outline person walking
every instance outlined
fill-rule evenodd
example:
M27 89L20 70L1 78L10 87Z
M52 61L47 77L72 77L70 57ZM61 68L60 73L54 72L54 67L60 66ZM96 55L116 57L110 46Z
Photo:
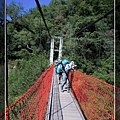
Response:
M65 83L67 87L67 92L69 92L70 88L69 79L68 81L68 76L69 72L75 68L76 66L74 63L74 61L69 62L68 60L63 60L61 66L62 64L62 81L61 88L61 92L64 92L64 88L63 90Z
M62 71L61 61L62 62L61 60L58 60L56 66L56 72L58 80L58 83L61 84Z

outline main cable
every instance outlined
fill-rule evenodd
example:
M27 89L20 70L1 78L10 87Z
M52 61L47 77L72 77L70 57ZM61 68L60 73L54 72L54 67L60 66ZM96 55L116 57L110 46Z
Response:
M113 12L114 8L112 9L104 15L103 16L99 18L95 21L87 25L86 27L82 28L81 29L79 32L75 33L75 37L78 37L80 33L84 31L86 29L93 25L97 22L108 16L109 14ZM120 6L120 2L116 7L116 9Z
M39 11L43 20L44 23L50 37L51 39L51 36L48 28L43 14L40 4L38 0L35 0L36 3Z

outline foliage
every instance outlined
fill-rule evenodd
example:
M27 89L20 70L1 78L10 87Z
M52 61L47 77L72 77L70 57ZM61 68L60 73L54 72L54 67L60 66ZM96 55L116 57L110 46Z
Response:
M9 6L7 6L7 13L10 17L12 20L16 19L21 15L24 10L22 4L20 3L18 3L18 6L13 0Z
M88 0L84 1L80 0L52 0L48 6L42 6L42 10L48 27L50 32L51 36L62 36L64 41L63 44L63 53L62 59L67 58L65 59L74 60L77 65L79 70L83 72L97 77L111 84L114 84L114 44L113 29L114 25L113 18L113 13L109 14L106 18L103 19L91 26L86 29L81 33L78 32L89 24L90 24L96 20L101 17L106 13L113 8L113 1L103 0L104 1L92 0ZM39 54L45 51L45 54L41 57L42 65L46 65L46 60L48 64L48 59L50 47L50 39L47 32L46 28L37 8L30 9L29 12L25 12L23 13L24 9L21 4L11 3L11 5L7 7L7 13L12 20L8 22L7 27L7 45L8 43L7 49L8 57L9 61L13 61L17 59L23 60L22 61L19 69L15 69L10 73L9 80L9 86L13 86L9 88L10 94L9 98L13 98L10 96L18 96L23 93L20 88L25 88L24 92L34 83L29 79L34 77L37 72L38 68L35 68L39 65L36 62L36 65L33 61L38 59ZM58 54L55 53L54 59L56 59ZM58 42L56 39L55 45L58 46ZM46 67L42 66L42 72ZM13 7L15 9L13 12ZM30 56L35 56L31 58ZM18 87L18 90L15 88ZM79 33L78 35L75 33Z
M4 45L4 1L2 1L4 0L0 1L0 65L4 60L4 48L5 50Z
M4 75L5 77L4 68L5 70L4 65L4 58L5 52L4 51L5 47L3 46L5 46L4 41L4 0L1 0L0 3L0 113L4 111L5 107L4 103L5 105L5 99L4 95L5 97L4 93L5 95L5 90L4 85L5 87L5 82L4 79L5 81Z
M9 104L11 104L13 102L26 92L36 81L40 76L40 75L43 71L49 67L48 64L47 54L48 53L44 52L43 53L42 59L44 62L41 61L41 56L36 55L30 56L29 55L28 59L18 60L13 61L9 61L9 68L8 85L9 100Z
M119 75L120 71L120 54L119 56L120 52L120 29L119 31L120 25L120 8L119 6L116 10L116 18L115 16L116 21L116 25L115 38L116 39L115 44L116 47L115 48L116 57L115 58L116 62L115 63L116 68L115 66L116 70L116 80L115 78L116 82L116 86L119 86L120 88L120 73ZM120 4L119 1L116 1L116 5Z
M5 50L4 45L4 27L0 25L0 44L1 42L0 47L0 61L3 62L4 60L4 48Z
M5 108L4 109L5 105L4 105L5 103L4 100L5 102L4 97L4 92L5 94L4 88L5 84L4 79L4 65L3 64L1 65L0 63L0 113L3 112Z

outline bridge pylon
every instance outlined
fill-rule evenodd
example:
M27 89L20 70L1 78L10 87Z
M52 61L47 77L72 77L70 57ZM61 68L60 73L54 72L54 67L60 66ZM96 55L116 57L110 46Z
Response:
M54 59L54 51L58 51L59 52L58 57L58 59L61 59L62 55L62 51L63 41L63 37L56 36L52 36L51 41L50 55L50 65L52 65L54 60L53 57ZM59 50L55 49L54 48L54 39L59 39L60 40L59 45Z

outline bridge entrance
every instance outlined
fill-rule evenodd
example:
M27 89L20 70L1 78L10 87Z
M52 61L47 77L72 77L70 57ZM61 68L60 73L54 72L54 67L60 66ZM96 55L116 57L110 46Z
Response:
M63 37L53 36L52 35L51 43L50 56L50 65L54 63L52 62L56 59L61 59L62 55L62 49L63 41ZM58 40L59 40L59 41L58 42Z

